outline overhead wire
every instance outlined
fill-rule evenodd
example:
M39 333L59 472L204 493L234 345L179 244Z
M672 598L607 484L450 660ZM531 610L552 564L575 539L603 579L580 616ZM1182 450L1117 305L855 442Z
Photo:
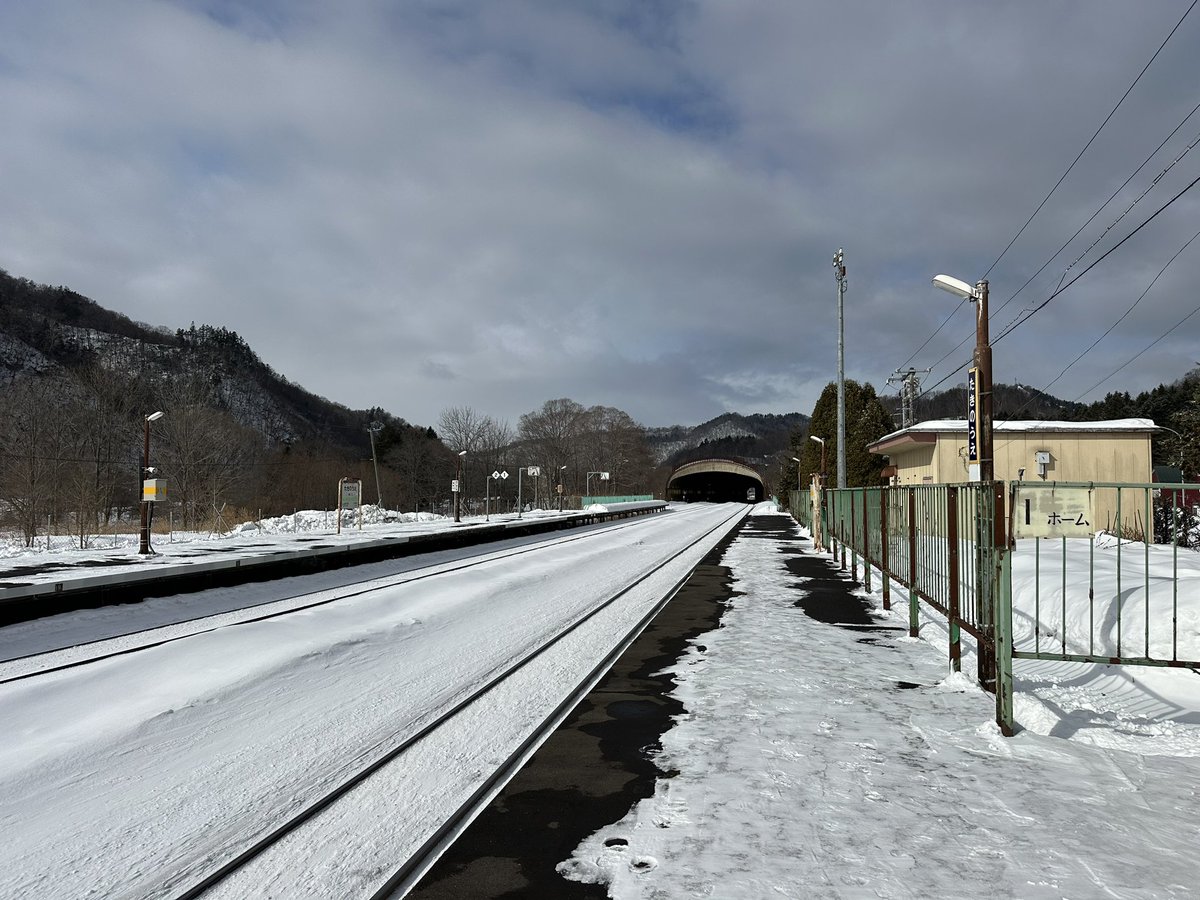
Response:
M1101 204L1063 245L1053 254L1009 297L992 314L999 313L1020 294L1041 274L1143 169L1172 137L1200 110L1199 102L1111 195ZM1063 181L1117 110L1191 11L1200 0L1194 0L1183 15L1088 142L1034 212L984 274L986 278ZM1086 255L1163 177L1200 139L1199 135L1185 149L1117 219L1064 271L1064 275ZM907 366L945 327L959 310L956 306L923 342L897 369ZM949 356L970 339L969 335L930 368L935 369Z
M1182 319L1112 372L1082 393L1071 402L1077 402L1124 369L1138 358L1151 349L1194 316L1200 312L1200 306L1197 306Z
M1200 109L1199 102L1192 109L1125 180L1079 227L1028 279L991 314L998 314L1030 285L1129 184L1159 152ZM1158 185L1167 172L1187 154L1200 140L1200 133L1173 162L1151 182L1150 186L1104 231L1105 235L1154 187ZM1086 255L1099 242L1100 237L1064 271L1063 276Z
M995 344L1010 334L1069 288L1111 254L1121 247L1200 182L1199 175L1123 238L1107 250L1072 279L1057 289L1039 304L1028 311L1028 315L1015 321L1003 330L991 343Z
M1129 233L1065 284L1056 289L1053 293L1038 305L1030 310L1025 318L1016 320L990 342L994 345L1014 331L1061 294L1086 275L1102 261L1122 246L1200 182L1200 177L1197 177ZM950 379L970 363L969 359L959 365L946 376L922 392L930 392ZM961 343L944 356L931 368L935 368L961 346Z
M1077 356L1053 379L1039 390L1044 394L1072 367L1092 350L1120 324L1147 295L1159 279L1176 260L1200 235L1198 230L1180 247L1162 267L1130 307L1101 335L1086 349ZM1035 400L1032 396L1007 418L1013 421ZM1154 343L1160 341L1199 310L1199 307L1170 329ZM1080 396L1084 396L1120 370L1118 369ZM1121 369L1138 357L1136 356L1124 364ZM1137 355L1139 356L1151 348L1147 347Z
M1193 0L1181 17L1109 113L1066 170L994 261L988 268L983 277L987 277L1049 200L1073 169L1142 78L1160 53L1200 0Z

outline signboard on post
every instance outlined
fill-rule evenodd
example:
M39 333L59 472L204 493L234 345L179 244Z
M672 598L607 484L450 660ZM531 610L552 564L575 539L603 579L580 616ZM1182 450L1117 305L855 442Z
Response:
M362 527L361 505L362 487L361 480L348 478L339 479L338 495L337 533L340 534L341 529L342 511L347 510L360 510L358 516L358 527L360 531Z
M1013 536L1020 538L1034 537L1049 538L1088 538L1095 532L1092 500L1093 491L1085 487L1038 486L1022 484L1016 487L1012 512Z
M967 453L969 481L980 481L979 450L979 423L978 419L980 407L979 399L979 370L975 367L968 369L967 398Z

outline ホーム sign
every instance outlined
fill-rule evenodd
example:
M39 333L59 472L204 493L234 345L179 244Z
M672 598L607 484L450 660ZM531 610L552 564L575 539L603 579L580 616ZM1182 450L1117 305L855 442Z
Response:
M1013 536L1019 538L1033 537L1054 538L1070 537L1089 538L1095 531L1092 504L1092 491L1085 487L1063 487L1052 485L1043 486L1022 484L1017 487L1012 512Z

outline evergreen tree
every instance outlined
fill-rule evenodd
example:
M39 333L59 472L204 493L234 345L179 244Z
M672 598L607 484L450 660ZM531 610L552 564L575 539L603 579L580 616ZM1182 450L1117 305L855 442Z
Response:
M895 429L890 416L871 385L848 380L845 382L846 452L847 486L852 487L879 485L885 458L868 452L867 446ZM779 492L781 499L798 486L808 486L813 473L820 471L822 455L820 443L808 439L810 435L824 438L827 485L836 487L837 433L837 384L831 381L825 388L813 409L810 422L793 430L790 446L782 465ZM793 457L800 459L798 467Z

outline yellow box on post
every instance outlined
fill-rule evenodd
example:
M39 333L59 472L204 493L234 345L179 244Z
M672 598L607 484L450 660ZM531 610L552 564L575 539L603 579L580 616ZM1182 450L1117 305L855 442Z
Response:
M165 479L147 479L143 481L143 491L142 500L150 502L165 501L167 498L167 483Z

